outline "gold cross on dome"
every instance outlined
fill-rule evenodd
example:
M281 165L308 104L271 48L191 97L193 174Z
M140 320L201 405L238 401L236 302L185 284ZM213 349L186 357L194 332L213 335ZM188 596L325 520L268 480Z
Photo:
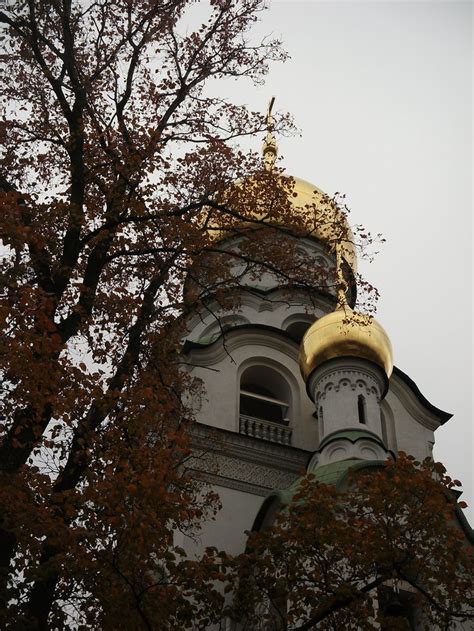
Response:
M267 111L266 120L267 132L262 151L265 169L271 170L276 160L278 153L278 148L272 133L273 129L273 123L272 110L275 100L274 95L270 100Z

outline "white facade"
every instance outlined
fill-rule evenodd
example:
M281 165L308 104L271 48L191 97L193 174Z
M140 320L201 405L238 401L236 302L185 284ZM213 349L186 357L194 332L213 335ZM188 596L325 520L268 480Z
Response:
M189 320L183 352L186 368L202 385L201 394L195 396L191 403L198 421L192 431L193 459L189 465L194 474L213 487L220 497L222 509L194 538L180 537L179 543L190 556L199 555L210 545L236 555L245 550L248 531L271 522L278 505L270 496L276 497L275 491L289 488L306 468L315 474L321 482L335 483L334 471L344 471L344 463L381 463L401 450L421 460L432 455L435 430L452 416L430 404L407 375L395 367L389 381L381 368L367 360L354 357L341 357L327 361L314 371L306 384L301 376L298 359L301 337L313 322L334 310L337 301L330 291L312 292L296 288L290 293L270 274L264 273L258 278L242 276L238 308L223 312L210 294L206 307ZM317 240L303 239L299 244L317 263L333 273L336 261ZM356 295L348 295L349 303L354 304ZM239 241L234 239L228 243L235 248ZM242 273L236 264L236 273Z
M267 274L260 279L243 282L239 307L233 312L221 312L210 296L208 310L195 315L188 323L189 332L184 347L188 371L202 383L202 394L192 401L198 422L194 431L194 444L198 457L192 466L213 486L221 498L222 508L215 521L208 523L196 539L184 541L183 545L190 554L198 553L211 544L235 553L244 551L246 539L245 531L251 529L264 499L272 490L288 487L311 461L311 470L345 459L382 460L402 449L420 459L431 455L434 442L434 430L451 416L432 406L421 394L414 383L400 369L395 369L388 384L380 369L369 362L352 358L331 360L314 372L306 388L298 364L299 342L304 331L313 321L334 310L335 300L330 294L309 295L298 289L290 295ZM316 257L324 257L329 269L334 263L319 243L305 239L305 247ZM340 434L348 431L359 432L350 437Z

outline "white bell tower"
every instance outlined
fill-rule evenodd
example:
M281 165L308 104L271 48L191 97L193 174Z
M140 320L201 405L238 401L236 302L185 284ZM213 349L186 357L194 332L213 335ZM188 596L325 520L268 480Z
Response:
M357 261L352 239L334 253L333 245L341 237L332 230L343 223L350 234L345 218L320 190L304 180L273 175L279 195L285 190L292 217L307 219L310 212L314 227L310 234L292 233L292 227L278 220L287 237L333 279L338 269L338 289L287 287L272 273L248 274L237 265L233 268L240 280L227 307L208 290L199 311L190 316L183 352L183 367L204 386L192 402L197 421L192 430L193 459L188 464L194 474L213 487L220 497L223 509L192 539L184 538L181 544L191 556L212 545L235 554L245 549L246 531L263 524L273 509L291 495L291 488L306 467L320 480L336 484L350 467L381 463L401 449L421 460L431 454L435 429L451 417L425 400L413 381L398 368L392 368L392 353L389 338L380 325L352 312L356 299L354 286L347 292L346 280L355 278ZM244 242L249 222L234 223L231 232L210 221L207 226L221 251L235 252ZM272 171L277 149L271 130L271 106L268 132L264 146L264 174ZM196 274L188 280L188 292L199 282L199 269L212 271L215 260L196 261ZM239 193L247 187L257 196L262 180L255 176L235 184ZM274 221L260 204L249 227Z

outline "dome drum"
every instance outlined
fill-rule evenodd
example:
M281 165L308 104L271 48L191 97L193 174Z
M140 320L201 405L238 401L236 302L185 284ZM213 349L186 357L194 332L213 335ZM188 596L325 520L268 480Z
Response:
M314 273L311 283L317 283L319 258L312 259L312 250L316 247L325 258L333 259L335 246L339 243L342 259L342 270L348 286L347 297L350 304L355 304L357 290L355 280L357 261L353 235L344 213L333 200L315 186L301 179L283 175L279 172L262 170L249 177L237 181L220 195L215 206L209 207L207 213L199 220L208 238L209 253L205 248L194 258L192 274L188 275L184 287L184 296L188 297L200 291L200 287L218 287L222 289L226 284L226 278L215 279L216 274L221 271L228 275L229 285L238 275L238 261L234 254L243 238L258 239L259 231L267 227L282 228L282 235L298 238L302 251L306 248ZM332 270L322 270L319 291L325 291L330 295L335 294L331 287ZM225 251L233 253L226 263ZM272 244L279 237L272 234ZM221 253L214 251L216 242Z
M315 417L318 427L320 445L324 444L328 436L338 432L351 430L368 432L377 436L383 441L383 432L380 403L386 392L387 377L381 368L374 363L366 360L352 357L340 357L328 361L315 369L311 374L307 382L307 393L314 402L316 411Z
M206 219L207 231L213 240L221 241L247 228L255 228L259 223L284 227L299 237L304 236L323 242L331 250L338 241L341 245L343 259L354 275L357 270L357 257L351 229L343 212L331 198L312 184L299 178L263 171L237 182L226 191L219 202L232 208L237 215L229 216L229 221L219 221L224 215L215 213L211 208Z

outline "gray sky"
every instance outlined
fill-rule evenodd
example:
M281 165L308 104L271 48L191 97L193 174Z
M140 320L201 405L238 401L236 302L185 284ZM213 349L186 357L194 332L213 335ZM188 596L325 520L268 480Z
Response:
M464 500L473 502L472 437L472 87L472 6L471 2L403 1L392 2L374 1L359 2L274 0L257 31L281 36L292 60L273 68L264 87L229 86L228 96L255 109L264 109L271 95L277 96L276 109L291 111L303 136L278 141L288 173L310 181L330 195L337 191L346 193L353 223L360 223L373 232L382 232L387 241L374 263L360 266L363 273L382 293L377 316L391 337L396 365L409 375L432 404L455 415L436 435L435 457L446 465L450 474L464 483ZM471 524L474 513L470 506Z

